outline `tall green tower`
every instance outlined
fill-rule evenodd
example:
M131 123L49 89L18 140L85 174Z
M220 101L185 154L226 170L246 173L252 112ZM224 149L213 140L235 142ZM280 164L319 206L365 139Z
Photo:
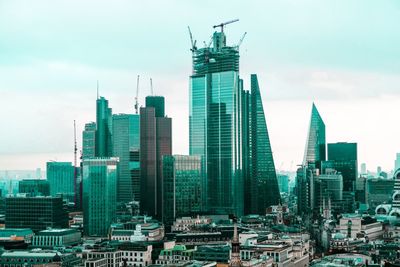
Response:
M189 138L190 146L190 155L197 155L201 156L206 174L205 183L205 190L208 197L206 205L210 213L219 214L234 214L239 216L243 214L243 192L241 168L241 138L240 134L241 126L241 98L242 90L239 75L239 52L237 46L226 46L226 37L223 31L213 33L213 46L199 49L193 46L193 71L190 80Z
M96 102L96 125L97 127L95 137L95 157L108 157L112 156L112 109L108 105L108 101L103 97L99 97Z

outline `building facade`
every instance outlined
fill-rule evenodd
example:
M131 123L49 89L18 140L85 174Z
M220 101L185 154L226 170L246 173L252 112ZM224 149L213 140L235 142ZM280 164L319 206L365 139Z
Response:
M146 107L140 107L140 175L141 179L140 186L140 209L142 214L146 214L162 220L162 193L163 189L162 178L162 156L172 154L172 119L167 117L158 117L155 115L164 115L164 98L160 96L148 96L146 99Z
M25 193L30 195L31 196L49 196L50 194L50 185L48 181L43 179L25 179L20 181L19 182L19 193Z
M89 122L91 123L86 123L85 126L84 130L82 133L82 159L85 159L95 157L96 133L96 123L94 122Z
M95 145L95 157L112 157L112 110L113 109L109 108L108 101L103 97L99 97L96 102L96 122Z
M50 192L51 196L63 195L61 196L71 202L74 202L74 196L75 192L74 183L74 173L75 169L71 162L47 162L46 166L47 166L46 172L47 174L47 180L50 186Z
M117 188L118 162L118 158L92 158L83 161L83 200L84 222L84 233L88 236L107 236L111 224L115 218L116 214Z
M177 217L188 216L194 214L198 214L203 211L204 196L203 183L204 171L203 173L201 157L198 156L175 155L171 156L167 155L163 157L163 221L171 226Z

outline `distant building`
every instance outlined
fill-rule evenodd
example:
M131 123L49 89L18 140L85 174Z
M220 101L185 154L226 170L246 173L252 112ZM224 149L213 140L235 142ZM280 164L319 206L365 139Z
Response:
M5 224L6 228L29 228L36 232L49 228L64 228L68 227L68 215L63 206L63 200L59 197L26 197L20 196L18 197L7 197L5 202L6 208L6 219Z
M164 97L160 96L148 96L146 99L146 107L140 107L140 173L141 177L140 196L140 205L141 213L156 217L162 220L162 202L163 198L162 193L163 188L162 169L162 156L172 154L172 119L164 116Z
M205 189L203 184L204 174L201 158L200 156L172 155L174 156L166 155L163 158L163 221L169 225L172 225L176 218L179 217L199 214L204 210L203 203L205 203L204 196Z
M353 192L355 189L356 178L358 177L357 149L357 143L338 142L340 143L332 143L328 144L328 160L331 165L329 167L334 169L341 173L343 177L343 190Z
M283 193L289 193L289 176L284 174L277 174L277 178L280 192Z
M84 234L90 236L107 236L111 224L115 218L116 214L117 186L117 170L118 158L92 158L83 161L83 200L84 222Z
M71 162L47 162L46 166L47 166L46 172L47 174L47 180L50 185L50 192L51 196L55 196L60 195L65 199L71 202L74 202L74 173L75 169Z
M361 163L361 167L360 174L362 175L366 175L367 174L367 170L366 163Z
M400 170L400 153L397 153L396 155L396 159L394 165L394 171L398 170L399 168Z
M375 209L378 205L383 204L387 204L390 202L392 193L393 193L394 184L394 180L392 179L374 178L370 178L366 180L366 201L369 205L371 209Z
M139 157L140 141L140 119L138 114L117 114L112 116L113 120L112 126L113 128L113 133L112 137L113 143L113 156L119 158L119 163L117 187L117 201L122 202L129 202L135 200L139 201L140 183L140 164L137 157L136 160L133 156L135 152Z
M49 229L38 232L33 238L32 243L32 247L49 248L60 247L64 247L76 245L81 242L81 233L74 229Z
M91 123L86 123L85 126L84 130L82 133L82 159L85 159L95 157L95 147L96 141L95 143L96 133L96 123L94 122L89 122Z
M96 100L96 122L95 145L95 157L112 157L112 109L108 105L108 100L103 97L101 97Z
M30 195L31 196L49 196L50 194L50 185L48 181L43 179L25 179L20 181L19 182L19 193L25 193Z

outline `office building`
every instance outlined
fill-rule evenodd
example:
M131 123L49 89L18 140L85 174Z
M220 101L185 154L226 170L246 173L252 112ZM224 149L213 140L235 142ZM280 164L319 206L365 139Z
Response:
M167 117L157 117L165 114L163 97L159 96L148 96L145 103L150 106L140 107L140 175L141 179L140 192L140 209L142 214L146 214L162 220L162 193L163 189L162 178L162 156L172 154L172 119Z
M6 212L6 217L5 224L6 228L29 228L36 232L49 228L64 228L68 227L68 215L63 206L63 201L61 197L32 197L20 196L14 197L7 197L5 202Z
M264 214L267 208L272 205L277 205L280 199L280 195L269 136L258 82L257 75L251 74L251 88L250 95L245 94L242 105L243 109L248 111L249 115L243 115L242 138L243 145L249 147L249 149L243 147L242 155L243 161L243 171L245 187L244 195L248 198L245 203L245 213ZM244 104L248 104L250 107L244 107ZM247 116L249 121L243 121Z
M43 179L24 179L20 181L19 182L19 193L25 193L29 195L30 196L49 196L50 194L50 186L48 181Z
M96 133L96 123L94 122L89 122L91 123L86 123L85 126L84 130L82 133L82 159L92 158L95 157Z
M96 102L96 122L95 145L95 157L112 157L112 110L113 109L109 108L108 101L103 97L99 97Z
M203 174L201 156L172 155L174 156L166 155L163 158L163 216L163 222L171 226L177 217L196 215L203 211L204 196L203 183Z
M301 166L303 167L298 168L296 174L296 181L295 192L297 199L297 213L300 215L310 214L313 209L313 203L314 205L313 196L313 179L314 177L313 170L305 166Z
M304 156L303 165L311 165L315 168L321 170L321 162L326 160L326 144L325 125L314 103L312 105L312 111L311 115L310 126L306 143L305 155Z
M368 174L367 173L367 170L366 163L361 163L361 173L359 174L364 175Z
M328 160L331 164L330 167L336 170L342 174L343 178L343 190L353 192L355 189L355 184L358 176L357 147L357 143L338 142L340 143L332 143L328 144Z
M114 220L116 215L117 187L117 176L118 172L117 168L118 162L118 158L92 158L83 161L83 197L84 231L85 235L90 236L107 236L111 224Z
M81 234L78 230L74 229L47 229L37 233L37 234L33 236L32 242L32 246L34 247L47 248L51 249L56 247L71 246L79 244L81 241Z
M400 153L397 153L396 156L396 158L394 166L394 171L397 171L400 167Z
M74 167L71 162L47 162L46 166L47 166L46 172L47 174L47 180L50 185L50 192L51 196L62 195L63 198L71 202L74 202L74 190L75 192L74 183Z
M139 200L140 168L138 159L135 161L133 157L135 152L138 155L140 146L140 128L139 124L140 122L139 115L127 114L118 114L113 116L113 156L119 158L119 162L117 186L117 201L122 202L129 202L133 200Z
M219 214L231 214L242 215L244 211L243 182L241 171L241 123L242 112L241 108L242 84L239 78L239 52L237 46L227 46L225 33L221 31L213 33L213 46L198 49L194 46L192 50L193 69L190 79L190 85L189 94L190 98L189 111L189 155L200 155L204 161L207 185L207 205L210 213Z
M281 193L289 193L289 176L284 174L277 174L277 179L280 192Z
M378 205L382 204L386 204L390 203L392 196L395 180L394 179L372 178L368 178L366 181L366 202L372 210L376 208Z
M314 211L315 213L319 213L323 210L323 206L327 204L327 203L331 203L331 207L335 214L342 212L343 200L343 178L341 174L333 171L327 173L316 176L314 180L314 198L315 204L313 205L315 210Z

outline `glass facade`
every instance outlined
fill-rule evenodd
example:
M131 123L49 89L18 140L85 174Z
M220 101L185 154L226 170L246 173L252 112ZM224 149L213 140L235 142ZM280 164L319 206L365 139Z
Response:
M355 185L358 174L357 148L357 143L349 143L342 142L338 143L334 143L328 144L328 159L331 164L331 167L341 173L343 177L343 191L349 191L353 192L355 189Z
M131 151L138 151L140 144L140 128L139 124L140 122L139 115L125 114L119 114L117 115L113 115L113 156L118 157L119 159L118 177L117 188L117 200L120 202L131 202L134 198L134 190L137 194L138 188L134 188L134 184L138 187L138 178L139 180L138 172L140 168L139 162L131 162Z
M156 217L158 219L162 219L163 182L162 173L162 157L165 155L172 155L172 119L167 117L157 117L156 114L161 115L166 114L164 110L156 110L159 109L164 109L164 101L159 100L164 97L159 96L155 97L151 96L146 98L146 104L153 105L140 108L140 195L140 205L141 213ZM153 99L151 101L147 99Z
M225 36L223 32L215 32L214 37L214 44L212 48L208 47L193 51L193 73L190 79L190 106L189 110L190 154L200 156L204 159L203 164L207 174L205 183L207 187L207 205L210 212L217 214L230 214L243 215L243 191L241 169L241 142L240 138L241 122L241 107L242 91L239 78L239 54L237 48L225 46Z
M82 134L82 157L83 159L95 157L95 148L96 124L95 122L85 123L85 128Z
M104 97L100 97L96 102L96 124L97 126L95 140L95 157L110 157L112 154L112 109L108 105L108 101Z
M7 197L5 201L6 211L5 228L29 228L36 232L50 228L68 228L68 214L63 206L63 201L61 197Z
M303 165L312 164L316 166L314 167L321 170L321 162L326 160L326 142L325 129L325 125L314 103L313 103L312 107L312 111L310 123L310 126L306 143L305 153L303 163Z
M196 215L203 211L203 194L202 185L203 175L202 164L200 156L172 155L174 156L164 156L163 159L163 200L163 221L168 224L172 224L177 217Z
M116 215L117 187L117 179L118 171L117 167L118 163L118 158L92 158L83 161L83 192L84 232L86 236L107 236L111 224L114 220Z
M43 179L25 179L20 181L19 182L19 193L25 193L30 195L31 196L49 196L50 194L50 186L48 181Z
M71 162L47 162L46 166L47 180L50 186L50 192L51 196L56 196L59 194L61 194L63 198L71 202L74 202L74 167Z

